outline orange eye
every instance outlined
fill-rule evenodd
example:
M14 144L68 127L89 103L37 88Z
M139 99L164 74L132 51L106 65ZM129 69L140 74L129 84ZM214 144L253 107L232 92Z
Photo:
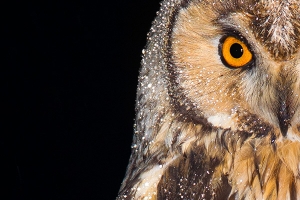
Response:
M224 40L221 51L222 57L226 64L227 64L231 67L237 68L242 67L249 63L252 59L252 54L248 48L245 43L238 39L232 36L229 36Z

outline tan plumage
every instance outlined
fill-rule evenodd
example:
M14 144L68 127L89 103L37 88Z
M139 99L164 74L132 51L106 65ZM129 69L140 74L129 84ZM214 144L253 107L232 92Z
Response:
M300 2L295 0L277 1L270 0L266 1L242 0L227 1L189 0L166 0L162 2L161 8L148 36L148 43L144 51L137 95L136 118L135 132L130 162L117 199L262 199L300 199L300 54L299 50L300 34ZM230 36L236 38L247 46L253 57L248 63L240 67L229 67L222 50L224 39Z

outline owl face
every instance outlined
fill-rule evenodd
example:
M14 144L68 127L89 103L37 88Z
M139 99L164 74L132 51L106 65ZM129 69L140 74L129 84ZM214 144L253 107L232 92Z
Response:
M239 3L219 2L212 3L195 1L185 8L180 10L175 20L171 35L170 53L171 61L169 69L175 78L172 84L172 89L178 91L173 96L179 107L183 106L189 116L195 120L203 118L216 127L227 128L240 131L257 132L258 125L261 130L272 129L276 137L286 136L300 139L299 126L300 65L299 40L299 10L291 9L299 6L299 2L288 2L291 4L276 2L270 3L260 2L256 3L248 2ZM260 130L258 134L265 134Z
M148 36L148 42L144 52L137 93L136 120L132 153L126 175L119 194L119 199L262 199L300 199L300 46L300 2L295 0L280 1L270 0L255 1L251 0L222 1L196 0L164 0Z

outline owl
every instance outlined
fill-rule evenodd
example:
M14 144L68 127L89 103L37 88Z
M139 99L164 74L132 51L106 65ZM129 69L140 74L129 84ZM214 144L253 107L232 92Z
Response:
M136 102L136 114L132 152L126 174L118 195L117 199L156 200L197 199L245 199L249 200L270 199L300 199L300 35L300 1L291 0L164 0L149 33L146 47L143 51Z

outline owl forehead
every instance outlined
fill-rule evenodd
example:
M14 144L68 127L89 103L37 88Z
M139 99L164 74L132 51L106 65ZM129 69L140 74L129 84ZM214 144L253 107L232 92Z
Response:
M253 28L257 38L261 40L261 42L267 45L271 51L275 58L284 59L289 57L296 52L299 44L299 36L300 28L299 23L300 17L300 13L299 9L300 3L299 1L273 1L275 0L268 1L264 0L256 4L254 11L255 18L253 22Z
M256 38L276 60L282 60L289 59L298 49L300 41L300 1L296 0L286 0L282 1L274 0L263 0L259 1L253 0L239 0L233 1L229 0L225 1L215 1L203 0L201 5L207 6L217 14L217 20L226 19L231 13L243 13L245 19L240 20L248 21L249 29L252 30Z

